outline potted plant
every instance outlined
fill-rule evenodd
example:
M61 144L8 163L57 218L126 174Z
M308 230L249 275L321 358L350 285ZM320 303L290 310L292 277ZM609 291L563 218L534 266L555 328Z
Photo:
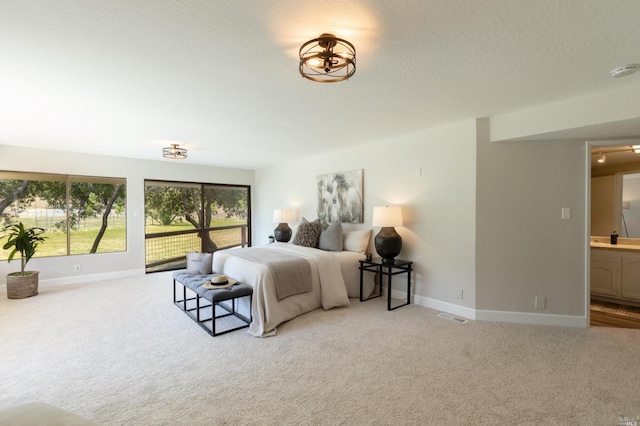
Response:
M38 294L38 271L25 271L25 267L36 251L38 244L44 241L46 237L39 236L46 231L39 227L25 228L22 222L6 226L3 230L6 234L2 238L7 238L7 242L3 245L3 249L11 251L8 258L9 263L19 251L21 258L21 271L8 274L6 278L7 282L7 297L11 299L19 299L34 296Z

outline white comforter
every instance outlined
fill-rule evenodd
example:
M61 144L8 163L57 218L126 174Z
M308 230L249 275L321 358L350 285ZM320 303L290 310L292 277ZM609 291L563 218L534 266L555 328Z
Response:
M340 262L331 253L316 249L283 243L274 243L264 247L274 250L279 250L305 258L311 267L312 275L312 291L288 297L278 302L274 285L273 277L267 266L233 255L233 251L242 249L232 249L216 251L213 258L213 271L224 274L250 285L254 288L252 306L253 319L248 332L255 336L265 337L275 334L278 325L297 316L321 307L325 309L349 305L348 293L342 275Z

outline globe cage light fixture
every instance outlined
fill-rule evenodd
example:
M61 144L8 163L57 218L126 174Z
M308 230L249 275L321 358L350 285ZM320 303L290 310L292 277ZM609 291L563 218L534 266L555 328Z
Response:
M187 158L187 148L180 148L178 144L171 144L171 147L167 147L163 148L163 157L170 159L178 159L182 160Z
M307 42L302 45L299 51L300 64L299 65L299 72L303 77L316 82L328 83L346 80L353 76L356 70L356 51L354 46L350 42L336 37L332 34L325 33L314 39Z

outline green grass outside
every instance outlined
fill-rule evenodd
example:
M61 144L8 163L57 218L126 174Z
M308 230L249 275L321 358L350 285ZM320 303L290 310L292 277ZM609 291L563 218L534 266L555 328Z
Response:
M148 234L170 232L182 231L187 230L194 230L193 225L187 222L179 222L169 225L146 224L145 228L145 233ZM246 220L228 219L220 219L212 218L210 227L217 227L224 226L239 225L246 224Z
M43 234L47 239L39 245L35 257L63 256L67 254L66 233L53 227L54 222L61 220L61 217L53 218L47 218L22 217L14 222L22 221L25 227L39 226L48 230ZM122 214L119 218L109 217L109 225L98 247L98 253L117 252L126 251L126 217ZM89 253L101 225L101 218L90 218L82 222L79 230L71 232L71 254L77 255ZM183 256L187 251L200 251L200 239L195 236L186 239L174 240L169 247L164 249L160 252L154 253L149 250L149 242L154 240L146 240L147 248L147 263L158 261L169 258ZM224 247L242 243L240 229L228 230L212 231L211 236L218 246ZM149 234L190 230L195 230L189 222L179 222L168 226L156 225L145 225L145 232ZM210 227L230 226L247 224L245 220L225 219L217 219L213 218ZM5 241L0 234L0 260L7 260L10 251L1 249Z
M39 244L34 258L39 257L62 256L67 255L67 234L61 230L56 229L53 225L54 221L31 217L20 217L16 222L21 221L27 228L37 226L47 229L42 236L47 237L45 241ZM118 218L110 217L108 227L100 242L97 252L101 253L126 251L126 218L122 216ZM102 222L100 218L91 218L83 221L78 230L70 232L72 254L88 254L99 231ZM0 260L6 260L11 251L0 249ZM0 247L7 241L0 235ZM59 216L56 221L60 220Z

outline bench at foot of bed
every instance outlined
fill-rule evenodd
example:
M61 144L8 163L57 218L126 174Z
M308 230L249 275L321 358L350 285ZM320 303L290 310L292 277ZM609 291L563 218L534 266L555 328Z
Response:
M204 284L209 283L212 277L218 274L189 274L183 271L173 273L173 300L175 304L200 326L211 335L215 336L248 327L253 319L251 311L253 288L247 284L237 283L228 288L220 289L211 289L203 288ZM222 331L218 330L217 323L221 319L232 315L240 320L234 320L235 324L240 323L240 325L227 325ZM248 310L248 315L244 315L239 312L238 298L249 297ZM182 285L182 291L180 292L177 284ZM211 327L206 326L210 321Z

